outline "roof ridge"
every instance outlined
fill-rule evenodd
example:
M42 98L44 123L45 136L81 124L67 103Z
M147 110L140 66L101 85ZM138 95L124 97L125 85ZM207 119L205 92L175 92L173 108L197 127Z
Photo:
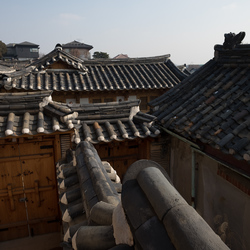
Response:
M134 58L128 57L130 58L116 59L112 58L108 59L97 59L85 60L84 63L85 65L96 64L117 64L121 63L124 64L129 63L127 64L135 63L139 63L146 62L144 63L160 62L164 62L168 60L170 60L170 54L164 54L166 55L147 57L138 57Z

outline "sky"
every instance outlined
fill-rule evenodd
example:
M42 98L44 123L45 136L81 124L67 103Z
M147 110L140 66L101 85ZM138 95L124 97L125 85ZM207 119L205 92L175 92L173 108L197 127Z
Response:
M96 51L105 52L112 58L119 54L127 54L130 58L143 57L151 57L169 54L172 62L177 65L188 64L203 64L214 57L214 45L224 43L224 33L232 32L236 34L242 31L247 33L242 43L250 43L250 0L244 0L205 0L191 0L187 1L179 0L75 0L49 0L38 1L30 0L1 0L1 11L0 40L6 44L11 43L20 43L26 41L40 45L40 53L46 54L53 50L57 43L65 44L75 40L92 46L91 55Z

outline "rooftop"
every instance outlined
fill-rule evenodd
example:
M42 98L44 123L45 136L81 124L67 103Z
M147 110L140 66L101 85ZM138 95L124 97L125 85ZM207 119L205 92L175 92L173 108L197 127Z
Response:
M140 112L139 107L139 100L133 101L117 102L109 103L77 105L68 105L64 103L54 102L51 97L52 91L41 91L37 92L13 93L0 93L0 138L5 138L9 136L13 137L26 135L31 136L39 134L50 134L57 131L62 132L66 132L72 129L75 129L74 140L77 145L80 141L89 141L93 143L108 142L115 140L120 141L137 138L156 137L160 132L154 125L155 117L144 113Z
M100 91L127 90L162 89L171 88L181 82L187 75L179 70L170 59L169 55L142 58L116 59L102 59L88 60L84 61L63 51L59 43L54 50L48 54L32 63L22 70L17 73L10 73L5 76L6 81L3 81L2 86L8 90L13 89L26 90L30 91L37 90L70 91ZM55 63L58 66L54 67Z
M250 162L250 132L249 128L250 120L250 65L250 44L241 44L236 42L229 48L224 45L215 45L215 56L191 75L185 79L179 84L166 93L150 102L152 113L157 119L161 126L191 141L208 145L225 153L231 155L238 160Z

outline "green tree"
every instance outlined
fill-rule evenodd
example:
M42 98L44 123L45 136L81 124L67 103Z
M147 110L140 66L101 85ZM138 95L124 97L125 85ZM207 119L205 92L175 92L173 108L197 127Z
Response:
M95 52L93 53L93 57L94 59L101 58L108 59L109 58L109 54L108 54L105 52Z
M1 59L3 55L7 52L7 48L5 43L3 43L0 39L0 57Z

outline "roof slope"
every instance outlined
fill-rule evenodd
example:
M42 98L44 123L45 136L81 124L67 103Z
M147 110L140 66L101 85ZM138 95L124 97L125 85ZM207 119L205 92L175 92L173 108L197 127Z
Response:
M145 114L139 111L139 100L135 101L118 102L97 104L75 105L68 105L64 103L54 102L51 97L52 91L41 91L39 92L11 93L0 93L0 138L4 138L10 136L20 136L24 135L49 134L57 131L64 132L75 129L74 139L77 144L81 141L89 141L93 143L108 142L114 140L121 141L127 139L131 139L151 137L156 137L160 132L153 124L155 116Z
M29 65L30 70L28 74L26 69L18 75L12 74L8 74L10 81L3 86L7 89L40 90L67 91L98 91L111 90L160 89L171 88L177 84L187 76L177 68L170 59L168 55L155 57L122 59L118 60L113 59L99 60L88 60L84 61L69 54L62 50L58 45L55 50L46 55L42 58ZM54 69L51 65L57 62L62 62L68 65L68 69L64 69L60 68Z
M250 160L250 129L249 131L250 118L250 45L237 45L231 49L226 49L221 45L215 45L215 57L209 61L181 83L163 95L149 103L153 111L152 114L156 116L158 120L164 128L168 129L193 141L200 141L213 147L219 149L224 153L233 155L238 160Z
M90 50L94 47L93 46L83 43L79 42L74 40L74 41L64 44L62 44L63 49L66 48L73 48L86 49Z
M19 43L11 43L7 44L7 47L15 47L17 45L25 46L29 46L38 47L39 45L26 41Z
M73 113L70 109L59 111L61 110L57 110L53 107L53 103L51 99L51 91L42 91L40 92L12 93L0 93L0 138L4 138L10 136L15 136L43 134L50 134L57 131L63 132L71 129L73 127L68 123L60 120L60 118L68 117L66 116Z

